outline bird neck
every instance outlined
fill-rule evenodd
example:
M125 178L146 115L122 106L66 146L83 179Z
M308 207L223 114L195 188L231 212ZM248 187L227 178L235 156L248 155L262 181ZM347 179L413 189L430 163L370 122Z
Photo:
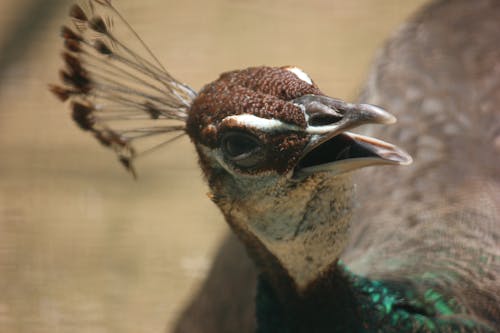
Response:
M353 186L349 175L334 177L319 174L305 179L298 183L290 184L289 180L283 184L278 182L272 186L266 186L260 191L245 191L246 195L232 195L232 202L218 203L231 227L244 243L252 258L262 273L278 292L285 294L292 292L300 293L305 290L334 266L346 244L348 230L352 213ZM257 186L251 184L245 186Z

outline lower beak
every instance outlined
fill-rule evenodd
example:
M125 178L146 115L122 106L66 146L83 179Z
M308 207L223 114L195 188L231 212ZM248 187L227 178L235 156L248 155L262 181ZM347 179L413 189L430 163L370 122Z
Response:
M412 157L401 149L394 145L374 138L348 132L344 132L312 148L307 149L308 152L304 154L295 168L294 177L300 178L314 173L325 172L334 175L345 173L361 168L374 165L408 165L412 163Z

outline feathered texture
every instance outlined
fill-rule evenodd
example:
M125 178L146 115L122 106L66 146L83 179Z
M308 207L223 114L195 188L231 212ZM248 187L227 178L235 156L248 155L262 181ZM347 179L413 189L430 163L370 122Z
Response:
M176 80L164 68L141 39L108 0L90 0L71 6L69 13L74 28L63 26L61 32L65 47L62 54L66 67L60 73L63 86L51 85L50 90L63 101L71 100L72 114L74 120L84 131L90 131L99 142L115 151L123 165L135 176L135 172L132 163L135 158L171 141L183 135L188 110L196 94L190 87Z
M383 105L398 117L399 125L381 130L374 128L369 133L402 143L415 160L411 167L391 170L390 176L382 169L367 170L356 179L358 184L359 208L353 224L351 244L344 257L351 268L367 277L401 281L415 288L415 298L424 299L430 293L435 293L439 300L450 300L462 308L458 317L472 319L500 328L500 173L500 45L500 2L494 0L456 1L439 1L429 6L413 20L404 26L378 56L375 69L370 76L361 99L365 102Z
M500 116L496 109L500 103L500 44L496 42L500 33L500 3L494 0L437 1L405 26L384 50L362 96L364 102L383 105L399 116L400 126L381 130L381 134L407 147L416 160L412 169L372 170L359 178L360 205L352 227L352 242L342 258L347 264L333 262L331 268L300 293L292 289L278 295L278 288L263 277L259 282L257 302L258 328L260 332L295 331L386 332L493 332L500 327L500 287L497 280L500 274L500 157ZM60 73L64 86L52 86L51 90L62 100L71 99L74 120L83 130L91 132L101 143L114 149L123 164L133 173L132 159L156 147L136 148L136 142L142 139L184 130L187 112L196 96L192 89L171 77L109 2L104 0L91 0L82 5L74 5L69 12L75 28L62 28L66 51L62 54L67 68ZM278 84L271 74L268 80L258 77L259 87L254 87L251 79L246 83L254 90L275 91ZM119 30L130 34L137 45L123 45ZM281 91L284 100L299 97L292 91ZM239 72L225 73L228 85Z
M206 128L215 128L222 119L227 116L248 113L262 117L280 120L290 124L305 128L306 122L303 112L293 103L292 99L308 94L324 95L317 86L303 81L286 66L282 67L272 67L260 66L223 73L217 80L205 86L193 103L187 122L187 131L191 137L207 146L214 147L216 143L216 133L207 133Z
M414 165L408 168L381 169L375 168L365 170L355 177L357 184L358 208L353 219L351 243L342 258L353 271L344 271L347 277L353 278L358 289L370 297L361 299L378 307L389 328L379 332L453 332L500 331L500 267L499 246L500 218L500 80L500 2L493 0L439 0L426 7L392 37L378 55L361 97L361 102L382 105L398 117L399 126L379 128L373 127L369 133L398 143L405 147L414 158ZM248 323L255 300L246 293L228 300L218 297L226 289L246 290L254 288L256 273L241 268L253 265L230 236L222 248L205 286L194 299L181 319L175 332L254 332L254 323ZM269 286L260 285L260 317L268 311L276 315L259 324L262 330L269 326L279 327L280 312L270 298L272 292L261 292ZM401 310L414 313L421 323L408 327L395 326L402 312L396 315L392 311L397 300ZM426 320L425 313L439 320L454 319L463 327L438 326ZM223 319L227 307L241 310L231 314L231 321ZM230 271L234 262L239 262L238 271ZM413 293L410 298L404 294L405 290ZM317 299L326 299L324 292Z

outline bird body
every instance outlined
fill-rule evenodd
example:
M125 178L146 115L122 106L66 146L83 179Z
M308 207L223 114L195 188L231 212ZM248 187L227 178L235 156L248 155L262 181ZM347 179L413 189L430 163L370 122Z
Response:
M354 169L365 165L356 163L356 159L372 158L368 164L380 163L382 157L389 157L388 164L408 164L409 157L394 146L376 141L371 142L385 147L390 152L373 150L356 152L356 147L334 135L329 137L311 150L306 148L312 139L307 131L328 133L331 129L323 131L322 126L337 126L344 119L351 128L347 104L336 106L335 110L340 110L342 120L330 114L321 119L322 125L313 124L313 116L323 108L315 103L325 102L324 97L314 100L313 106L300 98L310 95L285 89L287 84L296 87L302 84L297 77L281 78L271 85L261 85L254 83L278 75L289 77L289 68L270 68L260 67L223 74L218 80L203 89L193 103L187 122L187 131L194 142L200 155L200 163L213 193L212 198L224 214L227 222L242 241L261 272L257 288L256 305L258 332L458 332L494 332L493 327L469 317L466 309L450 290L444 290L438 279L434 279L433 272L424 272L420 275L389 276L373 279L354 273L338 260L347 242L348 232L354 209L354 192L350 172L338 172L337 162L342 161ZM224 137L226 133L238 135L254 133L266 146L257 158L242 166L240 161L224 155ZM355 124L369 122L391 123L390 117L365 105L350 105L358 117L361 110L370 110L362 121L355 117ZM281 129L264 125L267 119L283 121L286 125ZM239 121L234 115L251 114L261 121ZM252 142L237 148L239 154L253 153ZM326 163L334 169L328 172L315 170ZM302 177L293 176L313 167L312 173ZM276 95L275 91L291 93L289 96ZM267 94L265 106L261 104L263 93ZM328 155L319 149L323 144ZM279 151L265 152L268 147ZM300 115L307 119L304 125ZM317 96L324 96L318 89ZM274 109L281 110L274 115ZM286 112L280 111L290 106ZM270 110L269 115L262 110Z
M349 103L325 95L309 76L296 67L255 67L225 73L196 93L166 72L147 48L147 57L140 57L120 42L96 8L100 8L113 18L123 20L109 1L93 0L89 10L73 5L70 14L78 31L64 28L66 70L61 73L65 87L53 86L52 90L61 100L71 99L74 119L79 125L117 153L123 165L133 172L132 161L141 153L134 144L145 137L182 131L189 135L198 153L200 166L210 188L210 197L220 209L230 227L243 244L259 271L256 301L257 331L266 332L495 332L499 325L499 230L498 113L493 109L499 95L495 89L499 76L479 69L477 58L484 55L494 70L500 68L499 47L481 43L482 55L467 51L453 60L446 47L462 52L477 29L489 29L489 41L500 34L499 23L479 25L478 20L466 20L490 8L489 23L500 17L500 7L494 0L468 1L439 1L429 7L388 46L363 95L365 103ZM370 165L409 165L413 159L400 148L370 136L351 133L351 129L373 124L388 125L396 121L391 115L376 104L396 109L401 123L392 130L383 125L379 134L405 144L417 159L413 168L380 168L376 171L362 174L359 188L366 184L357 201L352 172ZM138 114L154 124L160 121L176 121L182 124L123 129L114 126L113 120L136 120ZM448 12L452 23L457 25L457 35L444 44L449 29L443 29L436 17ZM415 69L411 60L423 67L428 66L434 75ZM112 76L116 74L129 79L118 83ZM465 152L476 160L466 164ZM110 65L105 71L95 71L104 64ZM433 89L422 89L429 80ZM464 15L469 5L476 10ZM135 116L121 118L124 112ZM476 85L466 85L470 78ZM484 164L480 158L493 162ZM467 180L458 176L471 175Z
M377 57L375 67L367 81L360 99L366 103L382 104L398 117L398 128L388 127L382 131L372 127L365 134L381 136L402 144L414 158L414 163L406 168L394 168L390 176L376 168L359 173L358 208L353 217L351 232L351 241L342 258L358 274L374 279L403 281L413 287L417 296L438 293L458 306L451 317L485 324L495 331L500 331L500 245L500 151L496 143L500 133L500 92L499 87L500 44L496 42L500 33L500 5L498 1L481 0L477 1L435 1L424 8L399 30ZM373 199L385 196L382 209Z
M343 263L339 263L319 281L302 295L287 295L285 302L277 296L272 288L264 279L260 278L257 290L257 315L259 332L496 332L492 327L469 318L461 318L460 314L465 310L452 298L439 293L429 285L423 295L413 285L399 281L369 279L352 273Z

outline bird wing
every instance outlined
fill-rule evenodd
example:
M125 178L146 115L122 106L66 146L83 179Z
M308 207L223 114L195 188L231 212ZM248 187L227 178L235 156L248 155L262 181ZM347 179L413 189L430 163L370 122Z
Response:
M406 279L423 288L421 295L431 285L453 296L470 311L487 320L498 323L500 316L500 189L500 64L500 2L485 0L476 1L438 1L427 7L396 34L380 53L361 97L363 102L381 105L399 118L399 126L381 129L369 128L369 134L384 138L405 148L415 158L412 167L395 169L375 168L361 173L357 179L360 202L352 228L352 241L343 258L354 270L368 276L391 279Z

